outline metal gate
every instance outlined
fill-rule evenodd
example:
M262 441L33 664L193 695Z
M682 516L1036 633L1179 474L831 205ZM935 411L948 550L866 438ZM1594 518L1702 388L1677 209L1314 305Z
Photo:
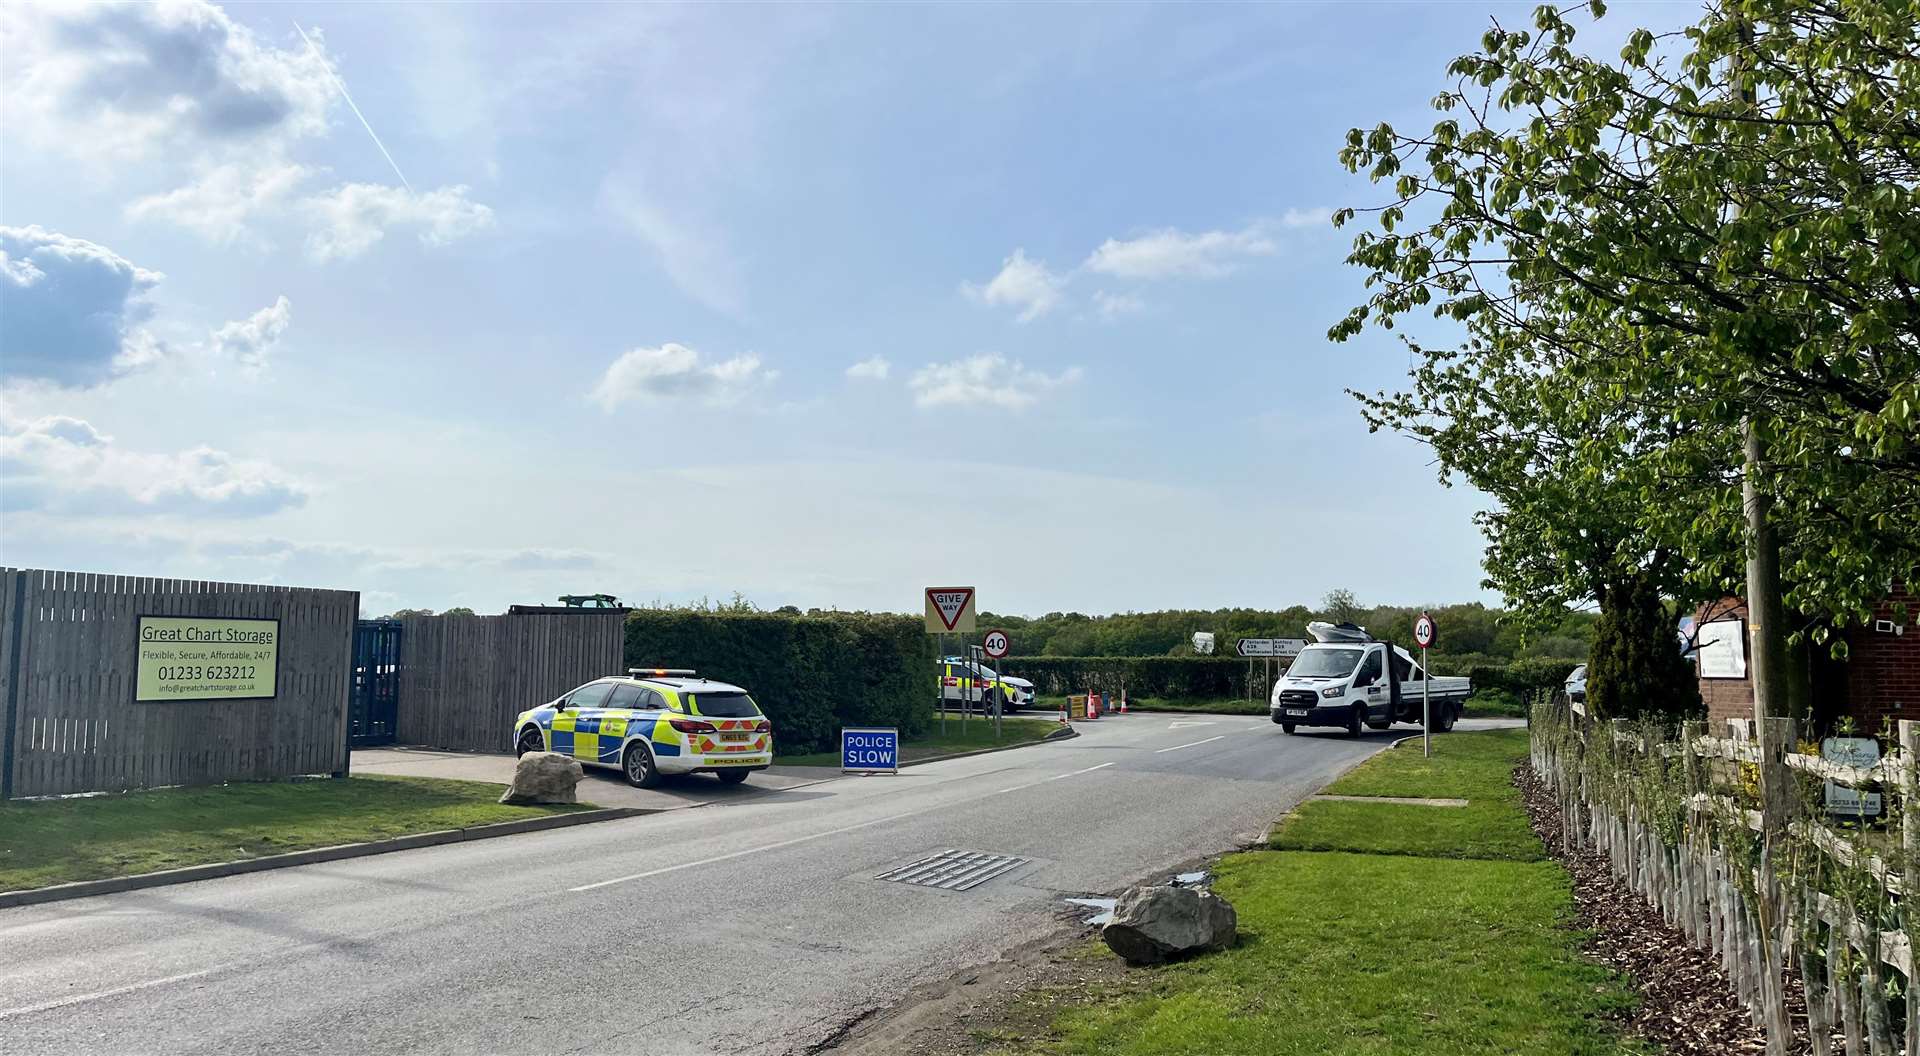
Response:
M350 745L358 747L392 744L396 737L400 674L402 624L395 620L361 620L356 623L350 704Z

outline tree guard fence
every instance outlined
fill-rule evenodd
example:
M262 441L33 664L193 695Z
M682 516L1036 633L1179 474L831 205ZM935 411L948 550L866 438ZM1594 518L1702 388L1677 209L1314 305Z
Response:
M1916 762L1920 760L1920 724L1901 720L1889 730L1898 748L1867 768L1820 757L1818 745L1800 742L1794 720L1772 718L1763 743L1752 720L1731 720L1712 737L1705 723L1685 723L1677 730L1650 724L1595 721L1579 706L1557 701L1533 709L1531 763L1562 809L1565 850L1593 850L1608 857L1613 872L1692 943L1716 956L1752 1021L1765 1032L1769 1056L1784 1056L1795 1042L1787 982L1796 973L1803 981L1813 1052L1825 1054L1829 1037L1838 1034L1848 1056L1920 1055L1920 996L1911 984L1914 919L1902 902L1905 891L1920 890L1920 797L1916 796ZM1842 820L1830 816L1823 802L1825 783L1880 794L1884 810L1876 819Z

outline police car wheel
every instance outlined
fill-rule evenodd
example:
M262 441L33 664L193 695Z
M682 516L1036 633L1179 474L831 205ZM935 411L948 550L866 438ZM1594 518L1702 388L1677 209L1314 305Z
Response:
M622 771L629 784L641 788L656 788L661 782L661 777L651 753L645 746L636 743L629 746L623 758Z
M538 729L530 727L521 733L516 745L516 756L523 756L531 752L537 752L545 750L544 741Z
M1285 734L1290 735L1295 734L1296 729L1296 725L1292 723L1283 723L1282 728Z
M745 770L721 770L715 776L724 784L740 784L747 780L750 772Z

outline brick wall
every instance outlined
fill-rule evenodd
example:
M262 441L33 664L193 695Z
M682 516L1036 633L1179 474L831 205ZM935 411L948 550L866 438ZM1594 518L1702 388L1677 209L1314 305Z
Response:
M1906 625L1903 635L1875 631L1870 623L1866 628L1851 628L1847 635L1851 655L1847 664L1849 709L1865 730L1878 731L1884 720L1920 719L1920 627L1915 626L1920 614L1920 597L1907 590L1898 590L1875 611L1875 618ZM1909 611L1904 618L1894 615L1893 602L1904 601Z
M1700 694L1706 706L1709 730L1724 730L1724 720L1731 718L1750 718L1753 714L1753 693L1751 679L1700 678L1698 684ZM1745 619L1747 610L1744 602L1736 598L1726 598L1701 606L1694 614L1696 625L1710 620Z

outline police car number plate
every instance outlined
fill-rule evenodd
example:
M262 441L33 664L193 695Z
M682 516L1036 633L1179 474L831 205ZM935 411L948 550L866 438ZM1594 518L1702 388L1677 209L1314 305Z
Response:
M1287 709L1287 715L1294 717L1306 717L1310 712L1306 709Z
M720 734L722 742L739 743L744 743L750 739L750 734L743 732L728 732Z

